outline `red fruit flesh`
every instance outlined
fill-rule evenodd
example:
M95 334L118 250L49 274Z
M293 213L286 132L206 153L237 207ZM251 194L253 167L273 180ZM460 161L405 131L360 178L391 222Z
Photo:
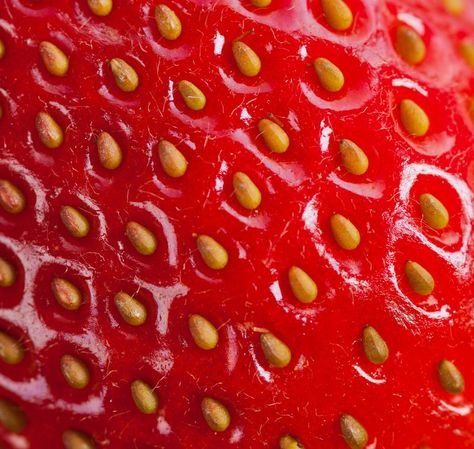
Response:
M214 2L182 0L168 4L181 19L183 32L175 42L160 38L154 18L155 0L117 2L108 17L93 16L85 1L0 0L0 37L6 49L0 64L1 145L0 178L13 182L26 195L26 209L15 216L0 209L0 256L15 265L18 279L12 287L0 288L0 329L24 342L26 357L17 365L0 364L0 396L18 403L29 422L20 434L0 429L0 439L6 448L61 449L63 432L72 428L92 436L98 448L136 449L278 448L281 435L292 434L307 448L347 449L338 423L342 414L350 414L367 429L370 449L460 448L474 446L474 326L473 315L474 282L473 241L474 135L466 104L474 89L474 74L457 50L462 39L473 39L474 9L470 3L459 18L449 15L439 2L430 0L392 1L346 0L356 20L348 32L336 33L326 25L319 2L275 0L269 8L257 9L245 1ZM414 68L401 60L394 47L395 27L401 21L418 29L427 47L426 59ZM405 97L418 103L431 119L427 136L413 139L401 128L398 103ZM451 213L449 227L436 232L423 223L417 197L426 191L439 199ZM291 139L285 154L270 153L258 133L257 122L273 113ZM232 57L232 41L252 29L243 39L260 57L263 68L255 79L241 76ZM239 170L249 175L262 192L262 203L255 212L241 208L233 194L232 175ZM229 264L220 271L209 270L197 252L195 237L201 233L215 238L229 253ZM271 368L258 343L263 328L273 333L290 347L293 360L284 368ZM286 274L293 264L305 270L318 284L318 298L308 305L295 301ZM318 83L311 63L318 57L329 58L345 74L345 87L336 94L325 92ZM351 252L337 247L328 223L335 212L349 218L361 233L361 244ZM366 175L350 175L341 167L338 140L351 139L365 151L370 162ZM187 326L190 314L201 314L220 330L217 348L205 351L195 345ZM157 152L160 138L175 143L189 163L184 177L172 178L164 173ZM124 322L113 302L120 290L134 295L147 307L147 322L136 328ZM72 389L61 375L60 360L64 354L73 354L88 365L91 378L86 389ZM435 290L428 298L412 293L403 271L408 259L423 265L435 279ZM369 363L361 344L364 326L372 325L386 341L391 354L382 366ZM44 40L56 44L71 60L64 77L53 77L42 64L37 45ZM65 133L61 147L49 150L40 141L34 125L37 112L49 112ZM216 398L229 409L230 427L220 434L209 429L201 413L202 398ZM95 140L103 130L111 134L123 150L123 161L116 171L101 167ZM157 250L150 256L139 255L125 235L125 225L134 220L156 234ZM62 309L51 292L51 281L59 276L79 287L84 301L77 311ZM453 396L440 388L436 366L444 359L453 361L465 377L465 392ZM129 386L137 378L156 388L159 404L157 413L144 415L135 407ZM137 71L140 86L132 93L118 90L108 64L111 58L121 58ZM70 236L60 219L62 206L73 206L89 220L90 232L81 239ZM182 80L192 81L208 98L204 110L196 112L187 109L175 86Z

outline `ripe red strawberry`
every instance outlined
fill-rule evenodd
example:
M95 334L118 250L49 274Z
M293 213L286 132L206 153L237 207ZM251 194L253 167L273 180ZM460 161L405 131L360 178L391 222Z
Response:
M474 447L474 264L473 260L474 118L474 5L471 0L230 0L226 2L133 0L1 0L0 5L0 323L0 445L8 449L166 448L325 449L453 449Z

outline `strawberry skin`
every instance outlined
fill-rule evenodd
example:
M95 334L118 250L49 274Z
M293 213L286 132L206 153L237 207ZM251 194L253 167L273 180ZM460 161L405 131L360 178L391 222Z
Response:
M474 88L474 5L468 0L325 0L223 1L86 1L0 0L0 443L8 449L192 448L449 449L474 447L474 327L472 302L474 297L474 126L471 119Z

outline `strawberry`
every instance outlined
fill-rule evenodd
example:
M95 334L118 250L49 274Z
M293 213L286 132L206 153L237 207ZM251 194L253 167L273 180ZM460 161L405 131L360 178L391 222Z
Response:
M474 8L471 0L237 0L218 2L199 0L71 0L0 0L0 136L0 441L5 449L192 448L451 449L474 447L474 275L473 222L474 214Z

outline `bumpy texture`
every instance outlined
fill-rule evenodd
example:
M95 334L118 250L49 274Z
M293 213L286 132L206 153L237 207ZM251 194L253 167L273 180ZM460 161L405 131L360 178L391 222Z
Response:
M468 0L458 17L457 1L419 0L346 0L354 21L345 32L330 27L318 0L277 0L261 10L244 0L209 1L195 0L165 1L182 23L182 34L172 41L161 36L154 16L158 1L118 0L107 16L94 15L85 0L1 0L0 99L0 173L4 207L0 209L0 256L4 287L0 287L0 355L12 364L0 360L0 421L16 433L1 427L0 436L4 448L28 449L82 448L147 449L274 448L295 449L297 440L307 448L450 449L474 446L474 252L473 247L474 129L469 112L474 79L468 50L460 45L474 38L474 4ZM449 211L449 225L438 231L422 220L419 196L432 193ZM295 298L287 276L292 265L302 268L317 284L317 299L304 304ZM365 153L370 165L364 174L350 174L341 164L339 140L353 140ZM253 78L241 74L232 54L232 40L240 38L261 58L261 70ZM270 152L258 128L259 121L268 117L289 135L289 147L285 153ZM235 172L247 174L261 192L261 204L254 189L246 208L240 204L232 182ZM184 157L166 173L158 155L161 138L175 145ZM146 307L124 320L113 298L121 291L133 296ZM207 99L203 110L200 94L193 94L197 111L188 108L177 88L181 80L193 82ZM212 236L222 247L207 247L218 270L207 267L197 248L197 235ZM330 232L334 213L347 218L360 233L360 245L351 227L346 234ZM414 100L428 115L429 130L418 111L401 119L401 100ZM98 158L98 136L105 130L121 148L122 160L113 144ZM219 332L197 318L191 330L207 329L195 343L187 321L195 313L207 319ZM111 69L124 68L118 57L136 71L115 81ZM396 46L401 23L417 34ZM23 410L25 423L18 416L7 418L13 402ZM326 58L342 72L345 81L323 60L313 68L315 58ZM417 262L426 272L405 270L407 261ZM288 346L271 347L268 331ZM11 202L12 184L26 196ZM54 298L62 288L70 294L62 304ZM364 351L363 334L376 343ZM314 300L313 286L299 299ZM54 44L69 60L63 58L42 41ZM15 283L4 265L16 269ZM438 207L435 224L445 219ZM365 334L367 324L378 332Z

